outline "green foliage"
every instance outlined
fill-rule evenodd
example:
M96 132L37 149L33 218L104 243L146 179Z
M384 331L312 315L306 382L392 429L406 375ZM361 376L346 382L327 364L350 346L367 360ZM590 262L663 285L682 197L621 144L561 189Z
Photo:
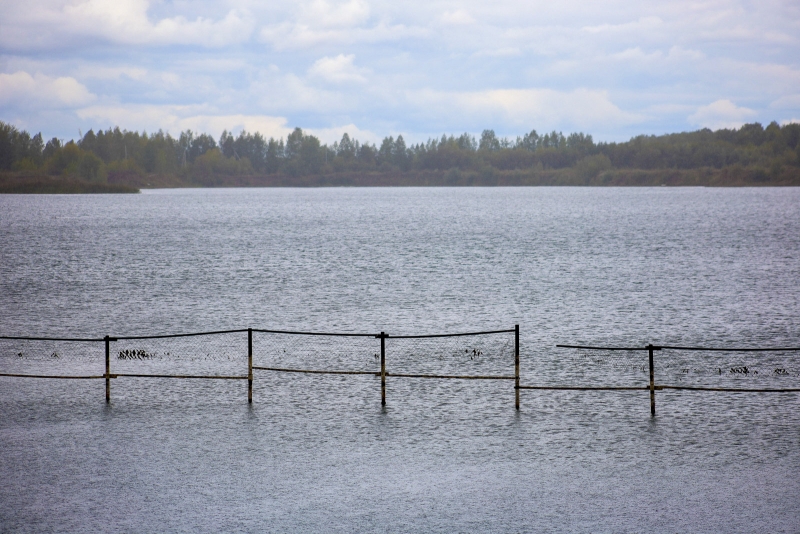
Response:
M610 159L605 154L595 154L597 155L587 156L577 162L574 168L577 176L584 181L584 183L588 184L603 172L608 170L612 167Z
M197 183L208 186L219 185L218 181L218 177L252 174L253 170L249 160L243 159L226 158L219 149L214 148L207 151L196 159L192 166L190 175Z
M259 133L241 132L237 135L225 130L217 142L211 136L187 130L174 137L161 131L151 134L115 129L88 131L81 139L65 143L55 138L44 143L41 134L32 135L0 121L0 170L70 176L92 182L147 183L155 176L171 176L171 182L219 185L234 177L275 175L295 178L350 173L380 173L393 176L423 176L453 185L482 185L501 184L511 176L525 176L528 183L536 176L557 176L557 183L582 184L614 183L615 178L656 180L647 171L731 170L720 175L745 183L786 183L787 177L800 174L800 125L771 123L765 128L759 123L747 124L738 129L707 130L655 136L637 136L624 143L595 143L591 135L579 132L566 135L556 130L542 135L535 130L514 139L499 136L491 129L484 130L478 139L469 134L443 136L408 146L402 135L385 137L378 145L360 142L346 133L333 145L323 145L318 138L296 127L285 139L267 139ZM636 169L639 174L621 171Z
M104 164L100 158L89 152L84 152L80 160L77 173L80 178L92 182L97 182L101 183L105 182L107 177Z
M21 166L28 168L30 165L39 166L43 162L42 152L44 148L41 133L37 134L32 137L26 131L20 131L15 127L0 121L0 170L10 170L15 168L15 164L24 160L29 160Z

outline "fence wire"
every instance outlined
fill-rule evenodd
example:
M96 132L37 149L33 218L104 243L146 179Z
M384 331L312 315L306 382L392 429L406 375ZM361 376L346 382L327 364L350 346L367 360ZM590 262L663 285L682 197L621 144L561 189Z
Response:
M512 331L491 334L465 335L442 337L394 337L386 340L386 358L387 372L390 376L400 374L458 377L513 377L515 360L515 335Z
M625 351L566 349L557 349L546 358L537 358L533 361L524 360L523 365L523 385L528 386L567 387L628 388L643 387L649 384L649 364L647 351Z
M122 375L126 374L200 376L248 376L248 348L247 331L176 337L137 338L131 339L120 338L110 344L110 365L112 374Z
M64 377L77 376L89 376L96 377L105 373L105 350L103 341L32 340L26 339L0 339L0 374Z
M296 371L315 371L374 374L380 372L380 356L381 352L380 339L370 336L312 335L253 331L253 369Z
M778 351L743 352L732 350L684 350L667 348L654 351L654 371L656 385L725 388L796 388L800 380L800 369L797 352ZM537 378L545 378L548 384L558 382L572 386L646 386L649 381L649 358L647 350L578 349L561 349L556 353L558 357L547 362L537 362L537 368L532 370Z
M686 351L665 349L656 353L657 367L657 383L662 384L720 387L738 387L763 388L797 387L800 383L800 366L798 366L798 354L789 352L756 352Z

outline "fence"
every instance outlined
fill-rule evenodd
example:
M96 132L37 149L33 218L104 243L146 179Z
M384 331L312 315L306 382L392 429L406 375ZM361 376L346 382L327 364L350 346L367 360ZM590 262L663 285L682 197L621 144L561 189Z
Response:
M392 336L384 332L377 334L303 332L257 329L246 329L154 336L106 336L102 338L45 338L0 336L0 372L0 376L59 379L104 379L106 401L111 402L111 380L122 378L153 378L231 380L247 380L248 402L252 402L254 371L270 372L351 375L372 375L380 378L381 404L386 405L386 378L493 380L515 380L516 405L519 409L519 325L513 329L453 334ZM50 374L44 372L59 366L80 374ZM104 348L104 371L99 368L97 355L101 342ZM391 355L398 371L387 372L387 353ZM436 373L442 369L461 372L465 366L471 368L473 373ZM498 370L506 367L510 371L513 363L514 374L499 374ZM320 368L319 359L324 360L325 368ZM31 374L31 368L43 372Z
M560 345L555 347L578 351L578 365L564 365L561 359L553 359L548 365L538 361L540 377L552 371L571 384L521 385L520 380L520 355L519 324L512 329L452 334L392 336L384 332L377 334L301 332L259 329L246 329L154 336L106 336L102 338L48 338L0 336L0 376L51 379L104 379L106 402L111 400L111 381L119 378L237 380L247 381L248 403L253 400L254 371L263 372L374 376L380 378L381 404L386 405L386 379L438 379L514 381L515 407L520 408L520 390L625 391L649 391L651 414L655 416L655 391L660 390L739 392L800 392L800 388L720 387L716 385L722 376L739 381L767 378L785 381L789 377L800 377L800 370L784 364L778 355L796 351L800 348L722 348L669 346L611 347ZM676 356L659 362L662 370L681 384L664 385L655 383L655 351L673 351ZM731 354L761 354L757 362L731 360ZM702 359L683 359L679 354L705 352ZM52 374L52 369L60 367L73 374ZM104 369L98 356L101 345L104 350ZM649 382L642 383L641 374L649 373ZM388 372L387 361L391 361L394 370Z
M659 390L678 390L720 392L777 393L800 392L800 388L782 387L778 388L728 387L709 386L710 378L718 379L723 376L739 381L756 377L784 379L791 377L800 377L800 370L785 365L775 354L800 351L800 347L762 348L719 348L657 345L649 344L643 347L608 347L573 345L555 345L559 348L589 351L578 368L581 373L572 379L583 383L579 385L519 385L518 389L533 390L614 391L649 391L651 416L656 414L655 392ZM675 357L664 362L664 370L672 372L674 380L694 382L690 384L664 385L655 383L655 352L667 350L681 352L701 352L706 354L703 360ZM614 377L618 380L638 382L639 372L650 374L647 385L598 385L586 383L587 375L609 377L610 373L596 372L597 367L605 364L614 368ZM768 356L755 363L736 360L732 363L729 353L740 354L758 353ZM643 362L633 355L647 353L647 363ZM588 374L587 370L595 371Z

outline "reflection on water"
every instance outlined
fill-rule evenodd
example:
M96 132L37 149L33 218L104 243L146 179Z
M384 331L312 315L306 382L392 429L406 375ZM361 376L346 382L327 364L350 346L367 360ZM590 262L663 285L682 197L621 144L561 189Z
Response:
M536 189L370 189L154 191L135 196L0 196L0 330L7 335L137 335L250 327L411 334L521 327L523 384L645 385L648 353L591 353L553 348L556 343L611 345L800 346L800 191L793 189ZM800 413L798 395L657 391L658 416L650 419L648 392L522 392L522 411L514 411L511 383L388 379L386 408L380 408L380 380L371 376L322 376L257 372L253 405L247 405L246 381L113 380L111 407L104 406L104 381L40 381L0 378L0 530L296 530L483 531L798 531ZM656 352L657 383L729 387L798 387L798 355ZM112 367L120 372L239 372L246 368L246 334L187 346L132 341L115 345ZM417 342L404 345L387 339L388 372L514 373L503 342L476 347ZM374 337L340 346L273 340L266 335L254 338L255 363L375 370ZM103 344L74 344L0 357L3 368L103 373Z

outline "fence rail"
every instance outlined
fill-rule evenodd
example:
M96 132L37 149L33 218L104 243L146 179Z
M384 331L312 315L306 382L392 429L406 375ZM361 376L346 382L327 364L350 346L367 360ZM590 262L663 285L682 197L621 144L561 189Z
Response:
M661 345L632 346L556 345L557 349L565 349L622 353L647 352L649 381L646 385L629 385L521 384L519 325L511 329L446 334L392 335L385 333L351 333L307 332L254 328L144 336L106 336L99 338L0 336L0 361L42 362L48 368L63 360L99 363L88 348L103 343L105 368L103 373L72 374L28 373L14 369L0 373L0 377L52 379L105 379L106 402L111 401L111 381L120 378L228 380L247 380L248 402L253 400L254 371L324 375L359 375L380 377L381 403L386 405L386 379L438 379L514 381L515 408L520 408L520 391L649 391L651 414L655 416L655 392L666 390L759 393L800 393L800 388L723 387L663 384L655 383L655 353L661 351L736 353L799 352L800 347L741 347L729 348ZM513 374L498 373L497 365L504 363L510 371L513 361ZM317 363L322 356L328 366L340 368L319 369ZM746 366L732 368L731 372L752 373ZM386 359L390 357L398 368L389 371ZM473 373L460 372L464 366L473 366ZM439 357L438 368L430 368L435 356ZM116 355L116 369L112 370L112 354ZM162 362L172 366L163 373ZM370 370L363 368L368 365L379 366Z
M386 404L386 378L460 379L475 380L519 380L519 328L446 334L402 335L395 336L385 333L349 333L313 332L250 328L173 334L138 336L105 336L101 338L74 338L18 336L0 336L0 341L60 343L78 342L104 345L105 373L80 376L10 372L0 373L4 377L60 379L105 379L106 402L111 401L111 381L118 378L237 380L248 380L248 402L252 402L254 371L343 375L363 375L381 377L381 403ZM516 376L488 374L451 374L416 372L388 372L386 362L386 340L399 343L396 351L419 349L419 343L431 342L440 343L446 339L484 338L490 336L515 333ZM246 350L246 374L220 373L130 372L111 369L112 354L117 353L117 366L134 363L146 363L165 357L174 360L191 352L196 356L206 351L207 347L199 346L197 340L201 338L213 339L247 333ZM373 353L376 361L380 360L380 370L318 369L254 364L254 334L259 335L260 346L255 347L262 357L266 353L278 353L285 358L289 347L289 357L315 357L369 352ZM245 353L227 345L220 347L217 343L216 351L231 351L243 357ZM485 349L472 348L473 354L483 355ZM215 352L215 356L207 355L211 359L220 355ZM54 350L53 357L59 357Z
M800 392L800 388L735 388L671 385L655 384L654 352L667 350L703 352L722 352L737 353L760 352L795 352L800 351L800 347L753 348L749 347L739 347L731 348L684 346L657 345L649 344L643 347L606 347L598 346L557 344L557 348L615 352L622 351L648 351L649 385L641 387L595 387L573 386L520 386L521 389L546 390L613 391L638 390L646 390L650 392L651 415L656 416L655 391L662 390L676 390L722 392L773 393L787 393Z

